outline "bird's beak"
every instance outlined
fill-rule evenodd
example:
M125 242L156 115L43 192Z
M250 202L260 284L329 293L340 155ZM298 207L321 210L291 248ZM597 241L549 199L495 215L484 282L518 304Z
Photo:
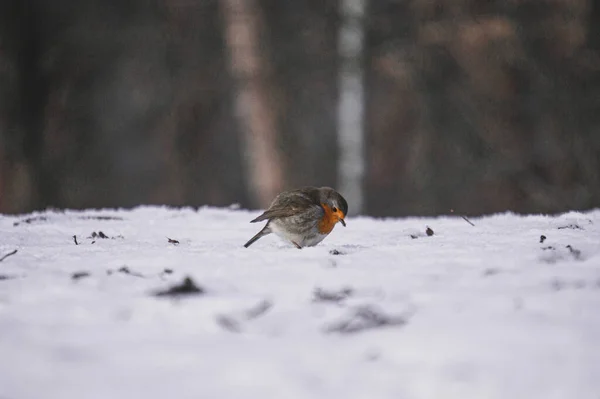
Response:
M342 224L345 228L346 226L345 219L344 221L345 216L343 212L339 210L337 210L336 215L338 219Z

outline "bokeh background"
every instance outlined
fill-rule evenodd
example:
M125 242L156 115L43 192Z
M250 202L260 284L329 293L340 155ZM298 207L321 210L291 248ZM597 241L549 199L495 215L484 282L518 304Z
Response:
M264 207L278 190L306 185L331 185L347 196L352 212L377 216L435 215L451 212L472 215L503 211L552 213L600 206L600 1L579 0L1 0L0 5L0 213L18 213L47 208L131 207L142 203L187 206L239 204L249 208Z

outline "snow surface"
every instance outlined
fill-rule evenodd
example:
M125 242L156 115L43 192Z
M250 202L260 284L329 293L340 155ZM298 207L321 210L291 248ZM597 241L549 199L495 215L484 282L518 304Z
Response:
M260 212L207 208L197 210L143 207L130 210L53 211L19 216L0 216L0 256L19 250L0 262L0 399L139 398L402 398L600 399L600 210L549 217L505 214L473 219L474 227L459 217L393 219L349 218L347 228L339 226L317 247L298 250L271 234L247 249L241 247L262 225L247 223ZM181 283L188 275L205 293L186 297L154 296L156 292ZM117 217L123 220L100 220L98 216ZM110 238L90 238L101 231ZM434 236L425 235L426 226L433 228ZM79 272L88 272L88 277L72 278Z

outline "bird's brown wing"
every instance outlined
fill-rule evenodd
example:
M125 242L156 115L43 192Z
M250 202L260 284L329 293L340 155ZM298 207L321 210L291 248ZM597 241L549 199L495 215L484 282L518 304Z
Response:
M315 202L313 193L305 189L303 190L295 190L281 193L274 199L269 208L262 214L250 222L252 223L279 218L293 216L306 211L312 207L318 206L318 201Z

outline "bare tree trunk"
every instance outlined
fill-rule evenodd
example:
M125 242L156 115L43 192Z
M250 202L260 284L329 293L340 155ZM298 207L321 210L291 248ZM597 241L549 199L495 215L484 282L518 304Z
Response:
M269 70L267 61L261 52L260 17L257 1L253 0L220 0L225 22L225 35L230 54L230 69L237 83L236 106L245 149L246 171L252 198L256 205L266 207L283 186L283 165L280 152L277 145L276 112L272 105L272 85L269 81Z
M342 0L340 4L342 19L338 41L338 49L340 57L339 90L340 90L338 112L338 136L339 154L338 173L339 189L351 204L350 208L353 213L357 214L362 212L364 199L363 190L363 179L365 167L364 130L364 93L363 70L364 26L365 9L367 0Z

